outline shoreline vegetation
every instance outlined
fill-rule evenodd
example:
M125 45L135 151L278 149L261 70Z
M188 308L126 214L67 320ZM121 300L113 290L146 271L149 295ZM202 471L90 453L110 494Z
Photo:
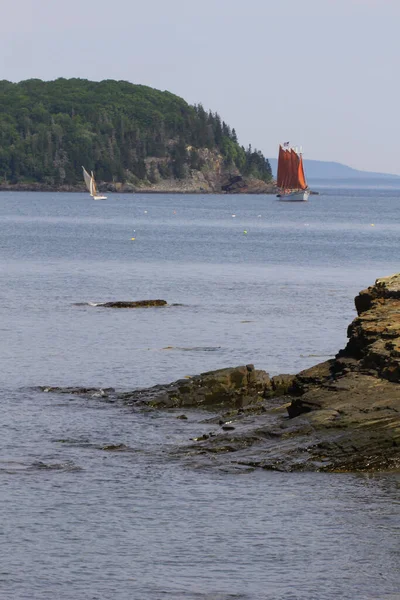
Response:
M269 194L273 195L278 193L278 189L275 182L267 183L254 179L241 178L235 185L229 185L229 179L225 184L226 190L222 186L216 189L210 189L210 186L194 185L192 181L188 180L165 180L159 184L151 185L136 186L131 184L116 182L111 183L101 182L96 182L98 191L102 193L139 194ZM29 183L27 182L11 183L2 181L0 184L0 192L53 192L82 193L87 194L87 190L84 184L68 185L52 185L44 183L34 182Z
M82 79L59 79L48 82L32 79L15 83L0 80L0 189L4 191L83 191L82 167L94 172L100 192L187 193L274 193L275 189L270 163L259 150L240 145L236 132L215 112L205 110L201 104L191 106L181 98L169 92L127 82L109 80L94 82Z
M41 391L49 393L73 394L84 397L99 397L102 401L119 402L133 410L169 412L171 417L189 421L198 428L198 435L168 451L172 458L179 458L191 466L216 468L236 472L257 468L281 471L367 472L400 470L400 273L378 280L354 299L358 315L348 328L348 344L335 357L294 375L284 374L271 377L265 371L255 369L252 364L218 370L187 377L169 384L123 392L112 389L68 388L40 386Z

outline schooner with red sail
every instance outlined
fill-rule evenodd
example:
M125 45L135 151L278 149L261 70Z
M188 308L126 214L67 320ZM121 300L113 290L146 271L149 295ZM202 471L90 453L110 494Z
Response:
M301 152L298 152L296 148L289 147L289 143L279 146L278 166L277 175L277 185L280 193L276 196L282 201L307 201L310 193L305 177L302 156Z

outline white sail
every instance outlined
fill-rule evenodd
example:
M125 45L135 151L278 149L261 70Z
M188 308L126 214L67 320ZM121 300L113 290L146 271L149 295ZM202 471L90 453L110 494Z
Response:
M92 170L91 175L87 172L85 168L82 166L85 184L90 194L94 200L103 200L107 199L107 196L98 195L95 182L93 171Z
M92 195L93 197L93 183L92 178L83 166L82 166L84 178L85 183L88 190L91 196Z
M95 181L93 171L91 171L91 182L92 188L91 195L93 196L97 196L97 190Z

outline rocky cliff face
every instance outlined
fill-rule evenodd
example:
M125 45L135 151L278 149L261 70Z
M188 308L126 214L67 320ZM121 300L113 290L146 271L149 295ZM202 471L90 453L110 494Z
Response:
M128 184L116 186L116 191L123 191L129 188L133 191L145 193L275 193L276 189L275 182L267 183L253 177L244 177L234 165L229 168L225 166L223 157L218 151L205 148L196 151L202 164L201 170L185 168L185 177L181 179L170 178L164 180L158 175L166 159L153 157L146 159L146 167L149 179L132 186ZM152 178L151 173L156 174L154 183L149 183ZM192 148L188 147L188 154ZM112 189L109 184L107 189Z
M363 471L400 470L400 274L376 280L375 285L361 292L355 300L358 316L348 328L349 344L332 359L294 375L281 375L270 378L266 372L254 369L253 364L210 372L162 386L122 393L109 390L66 389L43 387L43 391L96 396L122 402L135 409L146 410L185 410L189 416L179 415L191 422L191 429L197 423L199 434L186 444L175 449L172 454L193 465L238 470L258 467L276 470ZM199 409L211 412L215 416L199 417Z
M359 315L349 327L348 332L349 341L346 348L338 355L345 360L347 356L358 360L358 368L374 376L378 376L393 382L400 382L400 273L392 276L376 280L375 285L361 292L355 299L356 308Z

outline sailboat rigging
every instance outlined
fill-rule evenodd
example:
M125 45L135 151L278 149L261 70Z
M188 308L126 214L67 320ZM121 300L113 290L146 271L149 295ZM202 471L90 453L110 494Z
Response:
M90 194L93 198L95 200L102 200L107 199L107 196L99 195L98 194L94 177L93 171L92 170L90 175L82 165L84 180L87 188Z
M302 153L297 151L297 148L288 147L288 143L279 146L277 182L277 186L281 192L276 196L282 201L307 201L309 197L310 193L305 177L303 164Z

